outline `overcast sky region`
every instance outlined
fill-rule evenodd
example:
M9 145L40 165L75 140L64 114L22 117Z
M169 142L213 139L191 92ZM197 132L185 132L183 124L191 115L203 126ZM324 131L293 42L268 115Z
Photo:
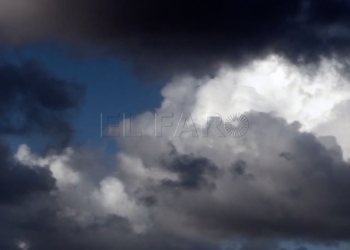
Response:
M350 250L350 0L132 0L0 0L0 250Z

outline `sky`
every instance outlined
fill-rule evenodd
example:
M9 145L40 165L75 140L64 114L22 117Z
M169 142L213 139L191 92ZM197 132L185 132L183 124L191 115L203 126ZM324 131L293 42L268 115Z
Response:
M116 250L334 250L350 250L350 143L348 139L350 124L350 33L350 0L236 0L201 1L129 0L0 0L0 250Z

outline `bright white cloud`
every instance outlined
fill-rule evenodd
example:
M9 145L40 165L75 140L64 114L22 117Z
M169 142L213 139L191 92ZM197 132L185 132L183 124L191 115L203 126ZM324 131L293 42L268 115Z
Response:
M223 67L214 78L207 78L197 79L190 77L176 78L162 90L163 102L157 113L164 114L174 113L174 119L168 121L172 124L172 128L164 128L164 136L172 139L177 123L182 113L190 113L198 126L198 132L207 122L205 118L219 113L224 119L233 114L254 111L272 113L285 119L290 123L297 121L302 124L301 130L315 133L322 136L331 135L335 136L342 147L346 158L350 157L350 144L347 139L347 131L350 126L350 116L347 111L350 106L350 86L348 78L341 73L343 66L334 60L323 60L317 68L299 68L274 55L267 59L255 61L243 68L235 69ZM154 127L153 116L145 114L139 116L133 124L138 130L142 130L144 134L154 135ZM193 151L197 148L196 142L192 139ZM175 139L175 144L179 145Z

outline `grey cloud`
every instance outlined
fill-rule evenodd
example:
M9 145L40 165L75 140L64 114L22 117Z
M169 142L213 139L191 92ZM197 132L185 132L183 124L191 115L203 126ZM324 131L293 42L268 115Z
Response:
M53 146L64 147L70 140L73 134L73 130L69 123L69 119L74 112L79 106L82 100L84 93L84 87L78 84L64 81L51 76L42 66L35 62L29 62L18 65L3 62L0 66L0 135L16 135L21 136L25 135L40 134L52 139Z
M254 180L254 175L250 174L247 173L246 170L247 169L246 162L240 160L233 164L231 171L230 171L234 179L235 178L239 178L241 177L246 178L252 180Z
M0 203L5 204L19 203L24 200L30 198L30 196L49 192L55 190L55 180L49 170L44 168L38 167L32 167L26 166L20 163L15 161L12 157L10 150L4 142L0 142Z
M178 181L167 180L163 180L163 185L169 187L189 189L196 189L205 186L213 188L215 187L210 179L214 178L218 175L218 170L217 166L208 159L204 158L197 158L192 155L181 155L177 153L172 152L175 156L170 157L170 161L165 159L163 163L165 168L171 172L177 173L179 177Z
M143 234L134 234L129 219L118 216L93 217L93 222L84 226L78 222L78 217L68 217L62 216L67 204L61 202L60 193L55 194L43 193L44 197L25 201L25 206L0 207L0 236L5 249L15 249L13 239L19 238L30 243L34 249L113 249L117 246L124 249L220 249L219 242L228 239L234 240L247 239L241 249L279 249L276 242L283 239L322 242L330 242L348 239L350 203L346 200L349 194L350 165L339 157L340 152L333 138L319 138L309 133L304 133L284 120L268 114L251 112L246 115L253 126L245 138L236 141L240 147L255 148L255 152L247 151L233 156L231 147L224 152L216 151L223 157L232 157L232 165L222 167L213 160L200 155L201 150L196 154L182 154L173 146L162 152L154 152L154 157L158 157L159 167L177 175L179 181L173 181L172 186L181 189L181 196L172 189L150 182L140 182L142 189L140 204L151 211L152 226ZM73 161L73 169L83 174L85 169L79 166L84 154L82 150ZM280 156L281 152L289 152L295 157L291 162ZM96 175L96 169L92 166L87 168L86 175ZM117 175L128 188L128 183L123 175ZM91 178L95 185L103 177ZM136 156L139 149L135 146L132 151ZM215 185L215 189L208 190L208 184ZM129 193L135 197L139 195L128 189ZM255 178L243 178L251 175ZM159 143L156 139L151 143ZM257 236L263 240L257 241ZM143 163L154 162L150 160Z
M245 114L253 125L245 137L237 141L237 146L216 149L219 158L232 158L233 163L229 166L215 165L218 169L216 177L210 179L215 188L209 192L205 185L198 185L203 175L208 160L203 160L202 152L206 152L206 143L196 148L197 155L181 157L176 161L168 160L166 167L169 171L176 170L179 175L179 184L185 185L187 180L191 180L192 186L198 187L190 192L182 192L180 196L161 186L145 186L143 196L152 195L157 201L156 205L157 209L156 220L180 234L198 235L214 239L239 238L248 238L260 237L268 239L278 239L299 240L322 242L329 242L341 240L348 240L350 203L347 198L350 194L350 165L342 159L338 146L333 138L318 138L310 133L302 132L292 124L288 124L284 119L275 117L270 114L252 112ZM238 154L231 154L235 147L240 148L254 148L254 151L245 151ZM293 156L293 160L289 160L282 156L284 151ZM168 151L168 158L172 159L174 153L174 149ZM186 168L200 162L197 168L191 169ZM165 155L161 152L160 159L164 159ZM139 149L133 147L133 154Z
M307 250L307 248L302 246L303 247L299 247L296 249L294 250Z
M92 212L93 208L82 202L86 198L80 196L88 196L89 192L71 189L65 190L58 190L55 186L55 181L48 169L18 164L4 167L4 148L0 155L0 203L0 248L8 250L18 250L17 241L27 243L30 249L43 250L48 249L57 250L61 249L74 250L110 250L118 248L127 250L146 249L160 250L165 249L175 250L179 249L188 250L192 249L201 250L210 250L219 249L218 245L210 241L189 239L185 237L179 237L168 232L155 224L150 227L143 233L135 233L131 222L128 218L111 214L90 214L86 222L84 212ZM97 180L86 175L95 175L89 167L85 173L84 168L78 165L82 163L83 152L88 155L88 151L78 151L76 157L72 157L72 160L69 164L83 176L84 180L83 185L93 185L98 186ZM156 206L151 197L147 197L140 203L148 207ZM85 157L96 161L90 154ZM73 193L79 194L75 197ZM110 172L109 176L114 176ZM71 165L76 163L78 166ZM116 202L115 206L120 205ZM85 222L81 223L82 218Z
M347 0L302 0L280 1L275 0L243 1L189 1L182 0L174 1L154 0L150 1L132 0L109 1L79 0L74 1L62 0L28 0L24 6L13 1L5 0L0 3L3 10L0 14L3 41L21 42L52 38L57 38L69 44L76 44L81 47L98 52L112 52L130 60L148 76L162 75L191 72L207 73L222 63L239 65L255 58L260 58L272 53L278 54L295 63L317 63L322 56L343 58L349 53L349 17L350 5ZM99 45L91 48L90 45Z
M84 92L83 87L74 83L70 83L57 79L46 72L44 68L34 62L30 62L19 65L3 62L0 66L0 136L13 135L20 136L37 134L42 135L51 139L51 146L56 146L60 148L67 145L72 135L73 130L69 124L69 113L78 107ZM5 141L1 138L0 151L0 200L5 203L14 202L18 202L33 194L40 193L46 193L55 189L55 180L49 170L45 168L34 166L27 166L16 161L13 157Z
M256 240L249 241L244 243L240 248L240 250L280 250L276 241L271 240L267 240L255 239Z

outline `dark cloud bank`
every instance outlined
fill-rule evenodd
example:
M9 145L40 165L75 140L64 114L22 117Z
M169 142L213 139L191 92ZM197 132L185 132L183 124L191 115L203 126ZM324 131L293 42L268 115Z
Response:
M64 147L69 141L73 134L73 130L70 126L69 122L69 118L74 112L78 108L84 94L84 87L80 85L57 79L49 74L42 66L35 62L27 62L22 65L18 65L2 63L0 66L0 133L8 135L30 135L36 133L42 134L52 139L54 146Z
M349 49L349 37L348 32L350 5L348 0L293 0L289 1L267 0L241 0L235 1L223 0L215 1L199 0L191 1L179 0L175 1L153 0L149 1L131 0L110 1L80 0L71 1L65 0L30 0L20 4L12 3L8 0L3 0L3 10L0 29L4 42L22 42L30 40L59 38L82 47L89 44L99 45L102 50L114 51L118 55L125 56L150 75L192 72L208 72L219 64L226 63L236 65L274 53L284 56L294 62L316 62L323 56L342 57Z
M49 139L50 147L60 149L68 144L73 131L69 124L69 114L78 108L84 93L84 88L78 84L56 79L37 63L30 62L19 65L6 63L0 64L0 182L0 208L1 212L0 249L18 249L14 243L15 238L12 234L21 230L30 231L35 227L41 228L40 220L45 218L45 213L36 215L31 212L32 207L37 206L36 202L45 204L45 200L39 197L50 198L49 193L56 190L55 180L50 170L35 166L28 166L15 160L4 138L9 135L19 136L36 135L41 135ZM38 216L37 224L26 229L26 223L31 220L31 215Z

